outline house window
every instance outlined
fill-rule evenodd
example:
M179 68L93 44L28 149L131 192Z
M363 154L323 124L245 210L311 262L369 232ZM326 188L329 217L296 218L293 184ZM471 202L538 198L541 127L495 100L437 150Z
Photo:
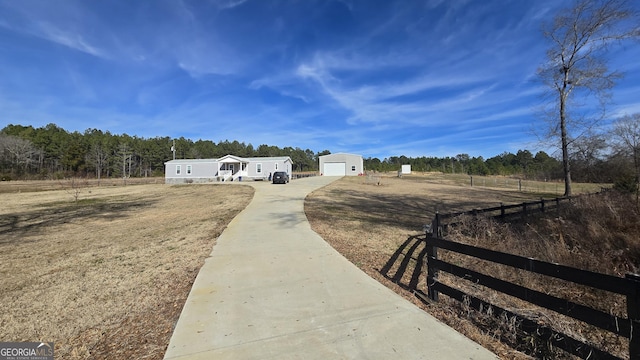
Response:
M257 174L261 174L262 172L262 165L261 163L257 163L256 166L256 172Z
M352 171L356 171L356 167L354 164L352 167Z
M187 165L186 168L186 173L187 175L191 175L192 173L192 165Z
M181 173L181 165L176 165L176 175L180 175Z

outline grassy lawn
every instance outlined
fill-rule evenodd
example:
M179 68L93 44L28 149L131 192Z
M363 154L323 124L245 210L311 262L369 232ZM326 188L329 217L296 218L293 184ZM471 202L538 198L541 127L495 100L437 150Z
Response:
M168 186L155 178L136 181L111 180L100 183L64 181L0 183L0 278L0 302L4 306L0 316L0 339L7 341L54 341L56 359L162 358L172 332L197 273L214 246L215 240L228 224L251 200L254 189L247 186L212 185ZM406 284L417 283L417 289L424 292L424 274L409 271L420 267L418 253L411 253L416 239L423 235L423 226L431 221L436 211L445 212L459 211L556 196L557 184L526 182L521 186L515 179L474 177L474 187L470 186L470 177L461 175L416 174L402 178L380 175L360 177L346 177L310 194L305 201L305 210L314 230L346 257L371 276L437 317L447 322L446 307L421 303ZM455 328L505 358L514 357L513 351L480 332L473 324L462 321ZM408 257L396 262L390 261L403 246ZM576 185L576 191L597 191L601 187Z
M244 208L252 198L253 188L245 186L204 185L174 186L155 184L122 186L122 181L107 186L83 185L78 196L64 183L0 182L0 196L3 205L0 210L0 301L3 307L0 317L0 339L7 341L55 341L56 359L101 359L129 358L162 359L173 329L197 273L212 249L217 237L236 214Z

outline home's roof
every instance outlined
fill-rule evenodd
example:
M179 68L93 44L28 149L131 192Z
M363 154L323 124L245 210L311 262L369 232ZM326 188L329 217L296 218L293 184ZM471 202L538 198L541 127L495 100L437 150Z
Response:
M218 159L173 159L175 160L170 160L165 162L165 164L168 163L216 163Z
M348 155L353 156L362 157L362 155L349 153L340 152L338 153L333 153L325 155L321 155L320 157L330 156L337 155Z
M288 156L283 156L281 157L258 157L246 158L247 160L252 161L263 161L267 160L276 161L283 161L287 160L291 161L291 158Z
M219 162L225 163L230 162L249 162L250 160L240 157L228 154L216 160Z
M289 156L273 157L256 157L244 158L232 155L226 155L218 159L176 159L165 162L165 164L170 163L212 163L223 162L231 160L231 162L245 162L268 161L284 161L288 160L292 162L291 158Z

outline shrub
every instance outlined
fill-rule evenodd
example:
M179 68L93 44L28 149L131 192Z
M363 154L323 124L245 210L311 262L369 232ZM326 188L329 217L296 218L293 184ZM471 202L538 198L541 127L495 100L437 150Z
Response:
M629 193L633 193L634 194L638 192L638 182L636 177L630 174L625 174L618 177L614 183L614 189L618 191Z

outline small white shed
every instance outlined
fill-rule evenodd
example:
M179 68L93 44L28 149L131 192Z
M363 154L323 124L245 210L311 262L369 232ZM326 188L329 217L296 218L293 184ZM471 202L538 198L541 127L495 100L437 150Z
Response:
M328 176L356 176L364 174L363 159L361 155L342 153L337 153L325 155L319 157L319 168L321 175Z

